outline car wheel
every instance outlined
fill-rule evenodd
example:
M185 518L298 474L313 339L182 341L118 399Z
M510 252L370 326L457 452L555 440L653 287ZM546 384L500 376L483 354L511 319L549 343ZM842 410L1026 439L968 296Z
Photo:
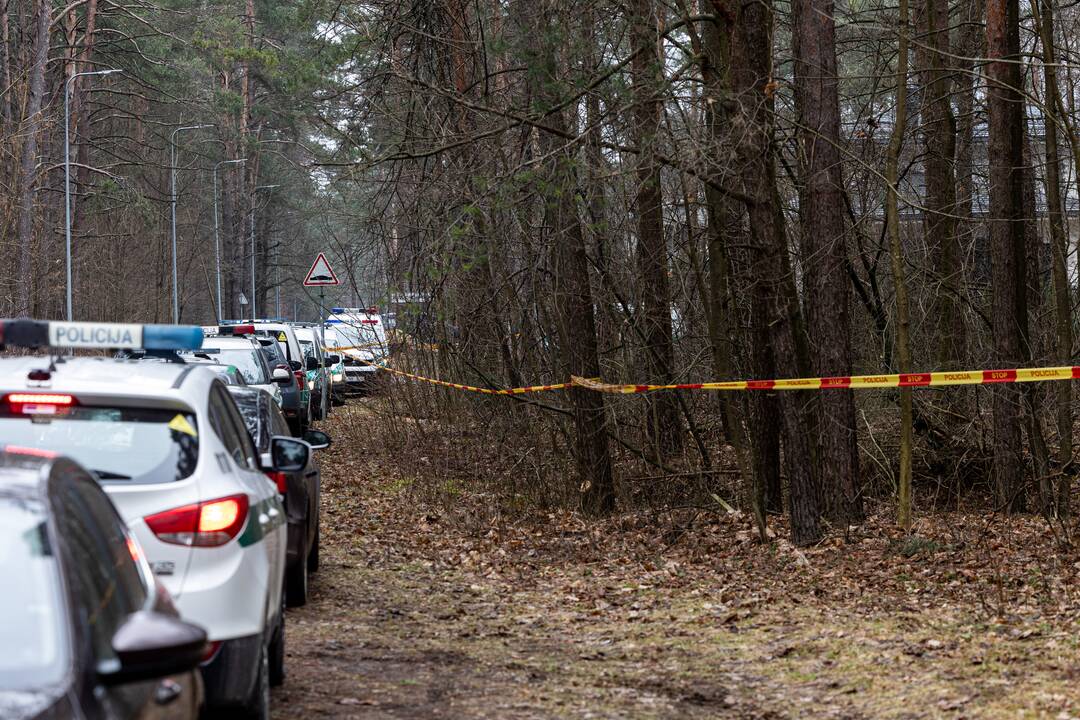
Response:
M246 706L244 716L250 720L270 720L270 663L268 647L264 644L260 656L258 674L252 696Z
M279 687L284 684L286 675L285 666L285 605L283 600L279 615L278 627L270 646L269 657L269 684L273 687Z
M317 526L315 537L308 558L308 568L309 572L315 572L319 570L320 554L320 531Z
M286 573L286 601L289 607L299 607L306 604L308 592L308 554L303 554L298 560L293 567L288 569Z

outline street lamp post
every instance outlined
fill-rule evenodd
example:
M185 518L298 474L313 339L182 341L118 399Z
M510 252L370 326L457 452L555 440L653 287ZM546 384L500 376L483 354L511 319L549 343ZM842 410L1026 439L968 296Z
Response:
M70 101L71 85L74 80L80 77L98 75L108 75L121 71L114 69L95 71L87 71L73 74L65 83L64 104L65 117L64 152L65 180L65 240L66 262L66 316L68 321L73 321L73 297L72 240L71 235L72 211L70 169Z
M213 173L214 211L215 248L216 266L216 314L218 325L222 320L222 311L221 302L222 298L221 277L221 253L219 233L218 202L218 190L217 175L219 167L226 164L232 164L245 163L247 158L220 161L214 166Z
M176 188L177 155L176 136L180 131L208 128L214 126L209 124L202 124L179 127L174 129L170 136L171 156L170 168L171 172L171 237L172 259L172 290L173 322L179 324L179 298L178 287L176 217L176 207L177 203Z
M279 187L281 186L277 184L270 185L256 186L252 195L252 204L250 222L251 264L251 318L258 318L256 310L256 248L255 225L255 193L260 190L270 189Z

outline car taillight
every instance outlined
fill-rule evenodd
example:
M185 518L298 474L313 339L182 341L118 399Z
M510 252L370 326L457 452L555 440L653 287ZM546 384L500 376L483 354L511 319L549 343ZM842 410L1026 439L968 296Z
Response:
M68 412L69 408L77 403L75 398L69 394L46 393L11 393L6 396L5 400L12 414L39 414L56 415Z
M212 641L207 643L201 661L202 664L206 664L215 657L222 645L222 641Z
M246 522L249 502L246 494L231 496L180 507L145 517L145 522L158 539L166 543L190 546L211 547L223 545L238 535Z
M305 374L303 370L294 371L294 376L295 376L298 389L302 391L304 388Z
M280 494L284 495L287 491L287 477L285 473L276 471L267 473L268 477L275 482L277 488Z

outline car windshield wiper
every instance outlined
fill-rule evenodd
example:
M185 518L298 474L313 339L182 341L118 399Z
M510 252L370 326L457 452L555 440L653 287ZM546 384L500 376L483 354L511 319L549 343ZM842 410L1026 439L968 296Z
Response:
M133 478L129 475L112 472L107 470L91 469L90 471L100 479L103 480L129 480Z

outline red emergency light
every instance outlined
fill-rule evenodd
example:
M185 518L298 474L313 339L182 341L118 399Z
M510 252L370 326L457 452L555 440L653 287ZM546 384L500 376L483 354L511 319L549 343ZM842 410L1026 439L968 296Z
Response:
M235 325L219 326L218 331L220 335L232 335L236 336L251 335L255 334L255 328L253 324L243 324L241 325Z
M75 398L69 394L46 393L12 393L5 396L5 401L11 413L16 414L39 415L55 415L64 413L72 406L76 404Z

